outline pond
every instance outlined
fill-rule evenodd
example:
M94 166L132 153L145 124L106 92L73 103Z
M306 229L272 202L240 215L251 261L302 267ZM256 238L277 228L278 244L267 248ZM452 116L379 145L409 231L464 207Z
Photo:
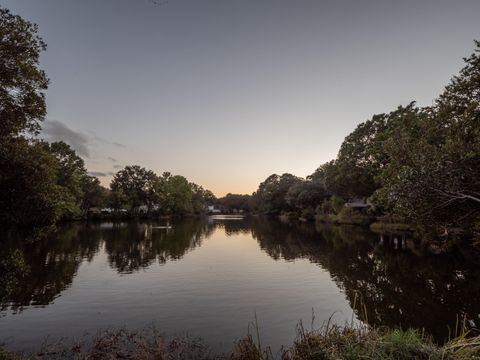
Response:
M82 337L102 329L125 327L137 329L152 325L168 336L188 335L201 338L216 351L230 350L234 342L251 330L256 316L262 342L276 349L292 343L299 320L309 329L312 322L316 328L329 319L338 324L357 320L362 316L358 309L351 310L356 298L365 306L369 324L423 328L439 342L444 340L455 325L457 316L465 316L471 326L480 327L480 265L471 252L456 247L447 255L430 255L420 252L413 241L401 235L380 235L358 227L335 227L316 224L291 224L259 218L213 218L189 219L172 223L167 228L164 223L122 223L70 224L61 227L57 235L39 242L24 244L17 239L4 240L0 253L0 260L4 265L16 258L23 266L16 265L11 274L0 275L2 286L0 293L0 343L12 350L31 351L39 348L46 339L53 340L63 337Z

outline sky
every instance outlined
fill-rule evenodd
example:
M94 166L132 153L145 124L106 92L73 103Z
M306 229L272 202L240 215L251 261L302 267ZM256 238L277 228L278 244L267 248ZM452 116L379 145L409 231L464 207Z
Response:
M0 0L1 5L37 24L41 35L49 46L41 58L41 66L51 78L46 100L48 113L41 136L50 140L65 140L83 157L90 172L108 185L114 173L126 165L138 164L160 174L166 171L182 175L221 196L227 193L252 193L269 174L289 172L304 178L323 163L335 158L344 137L374 114L391 111L414 100L421 106L429 105L462 66L462 59L473 51L475 39L480 39L480 0L331 0L76 0Z

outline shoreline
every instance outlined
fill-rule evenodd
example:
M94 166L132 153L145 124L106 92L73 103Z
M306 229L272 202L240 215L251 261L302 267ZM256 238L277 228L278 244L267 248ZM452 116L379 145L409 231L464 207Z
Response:
M480 336L470 337L464 325L456 324L456 337L447 341L443 344L435 344L430 337L421 330L411 329L389 329L361 324L357 325L347 324L343 326L332 325L327 322L319 330L306 330L301 323L297 327L296 337L290 346L285 346L275 352L268 346L262 345L257 323L252 331L233 343L231 349L223 353L215 353L199 338L179 337L168 340L154 328L150 327L139 330L131 330L124 328L104 330L100 331L90 340L61 339L56 342L46 343L34 353L14 352L0 348L0 360L59 359L160 359L271 360L275 359L290 360L316 359L331 360L354 360L359 359L397 360L420 359L457 360L480 359Z

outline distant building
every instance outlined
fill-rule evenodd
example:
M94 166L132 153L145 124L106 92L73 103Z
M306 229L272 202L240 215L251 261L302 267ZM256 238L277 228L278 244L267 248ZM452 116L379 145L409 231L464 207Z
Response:
M370 206L366 200L361 198L350 198L352 199L348 199L344 206L347 207L359 210L363 210L369 208Z
M217 208L213 205L210 205L206 206L206 208L207 212L213 214L217 214L221 213L221 210Z
M150 207L144 204L145 205L142 205L135 207L134 212L138 213L139 214L146 214L152 211L156 211L159 210L160 207L159 206L155 204L150 206Z
M88 209L87 214L88 216L97 215L101 213L101 210L99 208L95 207L92 207Z
M141 214L146 214L148 211L149 210L147 205L141 205L135 208L135 212Z

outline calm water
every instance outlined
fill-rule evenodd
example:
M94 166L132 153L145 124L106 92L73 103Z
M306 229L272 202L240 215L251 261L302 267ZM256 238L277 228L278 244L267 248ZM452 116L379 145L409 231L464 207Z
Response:
M421 255L411 240L402 242L400 237L379 235L354 227L328 227L311 224L291 225L263 219L227 220L211 218L207 220L190 220L174 223L171 229L156 228L161 223L131 223L73 224L63 227L58 235L42 242L15 247L4 243L0 252L0 262L14 255L23 257L29 269L26 273L19 272L1 289L0 339L10 350L36 350L46 339L93 334L100 328L117 327L141 328L152 324L167 335L188 334L201 337L215 350L228 350L234 341L245 334L257 314L263 343L277 348L292 341L297 323L301 320L310 327L313 309L317 327L334 314L333 321L341 324L351 320L353 300L357 292L367 307L369 323L380 325L398 325L424 328L440 341L448 335L448 326L454 326L456 314L466 314L471 324L480 327L480 268L471 253L457 249L450 255Z

